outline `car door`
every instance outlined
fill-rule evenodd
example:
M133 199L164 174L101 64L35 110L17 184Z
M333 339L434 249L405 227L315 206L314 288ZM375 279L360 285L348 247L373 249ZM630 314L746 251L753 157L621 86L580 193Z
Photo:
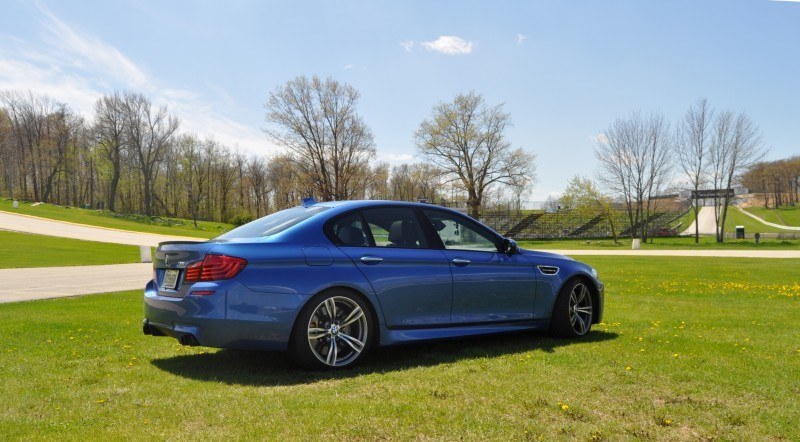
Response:
M329 229L329 234L342 251L347 254L372 285L383 311L386 326L390 328L420 328L430 326L449 325L452 300L452 277L448 261L439 250L430 248L419 221L413 210L407 207L388 206L364 209L334 220Z
M502 239L476 222L464 216L447 211L424 208L423 212L438 235L444 248L442 252L449 262L453 277L453 299L451 311L451 324L459 324L518 321L533 319L536 290L536 276L532 263L521 254L508 255L498 251L499 243Z

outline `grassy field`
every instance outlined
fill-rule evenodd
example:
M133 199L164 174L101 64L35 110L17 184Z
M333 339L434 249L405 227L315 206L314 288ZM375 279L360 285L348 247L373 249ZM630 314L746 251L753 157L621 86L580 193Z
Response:
M786 230L766 225L742 213L735 207L729 208L727 217L725 231L731 233L735 232L735 226L740 225L744 226L747 233L797 233L797 231Z
M750 207L745 210L769 222L790 226L800 226L800 207L782 207L778 209L766 209L762 207Z
M743 259L587 257L607 284L606 321L581 341L555 340L542 333L528 333L382 349L358 368L336 374L297 370L283 355L182 347L172 340L141 335L141 293L133 292L0 305L0 440L88 439L124 440L271 439L424 439L517 440L558 439L751 440L800 440L800 333L796 325L800 312L799 260Z
M725 232L731 233L735 233L735 227L739 225L744 226L747 233L792 233L793 231L778 228L766 225L742 213L735 207L729 207L726 218ZM687 229L691 224L694 218L694 214L691 210L690 213L682 218L684 223L681 227L681 231ZM768 221L783 224L783 222L771 219L762 217ZM761 214L751 210L752 208L746 209L759 216L761 216Z
M661 237L652 239L652 243L641 244L642 249L649 250L672 249L690 250L697 249L716 249L720 248L733 249L747 249L784 250L800 248L800 240L784 240L763 238L757 245L752 239L742 240L727 239L722 245L716 243L715 239L710 236L700 236L700 243L695 244L694 237ZM584 239L562 240L519 240L518 243L521 248L546 250L551 249L587 249L622 250L631 248L631 238L621 238L616 244L610 239Z
M139 262L140 258L139 248L135 246L112 244L30 234L4 231L0 230L0 268L15 268L90 265L129 263Z
M0 210L9 212L35 216L63 221L140 232L204 238L211 238L234 227L228 224L202 221L198 221L198 228L195 229L191 220L156 217L148 217L137 215L121 215L108 211L103 211L66 207L49 204L42 204L34 206L29 202L21 202L16 210L12 206L12 201L8 199L0 199Z

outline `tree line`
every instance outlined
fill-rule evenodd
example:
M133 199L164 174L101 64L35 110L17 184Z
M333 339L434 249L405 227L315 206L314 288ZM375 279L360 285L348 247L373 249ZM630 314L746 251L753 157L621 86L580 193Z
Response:
M33 200L71 206L102 208L118 212L232 222L238 223L298 204L303 197L312 196L320 200L365 199L428 200L453 204L462 203L476 216L483 209L501 204L516 205L535 182L534 156L521 148L513 148L504 133L512 121L501 105L488 106L481 95L471 92L435 106L430 119L424 120L413 136L423 162L397 165L377 161L373 134L356 109L360 95L352 86L330 79L300 76L271 91L266 103L267 136L284 151L271 157L244 153L217 140L181 130L179 117L140 93L128 91L109 93L98 99L90 116L81 115L65 104L31 91L0 91L0 187L9 198Z
M615 240L617 235L613 221L613 206L617 203L622 205L627 216L632 237L647 239L652 233L654 215L658 209L659 195L691 189L691 207L696 218L704 199L711 199L714 207L718 242L723 242L728 209L735 196L731 190L737 185L744 183L755 190L761 187L752 184L760 180L765 190L768 182L778 199L786 185L797 191L796 161L790 160L767 163L760 162L766 153L761 141L761 132L745 112L715 111L704 98L692 104L681 119L672 125L660 112L647 115L637 112L615 120L599 135L595 152L600 168L594 180L581 176L574 176L560 201L563 205L576 208L602 217L610 222ZM699 242L699 226L695 222L695 241ZM703 198L701 190L711 190L709 198ZM768 175L780 168L782 173L774 175Z
M789 158L773 161L756 163L742 176L742 182L751 192L762 194L764 208L779 208L783 206L796 206L800 200L800 156L793 156Z

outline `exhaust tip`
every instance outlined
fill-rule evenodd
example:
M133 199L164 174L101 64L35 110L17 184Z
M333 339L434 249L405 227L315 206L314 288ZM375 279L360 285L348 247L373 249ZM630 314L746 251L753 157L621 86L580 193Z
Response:
M147 335L156 336L165 336L165 335L162 331L155 327L149 324L146 320L143 324L142 328L143 334Z
M186 334L181 336L180 335L179 342L181 345L192 346L197 346L200 344L199 343L194 335L190 334Z

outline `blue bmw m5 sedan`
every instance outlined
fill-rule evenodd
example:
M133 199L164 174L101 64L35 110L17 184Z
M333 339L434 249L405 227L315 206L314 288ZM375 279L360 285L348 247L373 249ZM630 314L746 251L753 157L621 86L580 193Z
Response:
M425 340L545 328L558 337L580 337L589 333L592 324L601 321L605 290L594 268L561 255L519 249L516 243L457 211L428 204L385 201L343 201L319 203L310 200L299 206L269 215L205 242L161 242L154 258L154 276L145 289L144 334L177 338L182 344L238 349L288 350L297 363L308 368L344 368L358 362L374 347Z

